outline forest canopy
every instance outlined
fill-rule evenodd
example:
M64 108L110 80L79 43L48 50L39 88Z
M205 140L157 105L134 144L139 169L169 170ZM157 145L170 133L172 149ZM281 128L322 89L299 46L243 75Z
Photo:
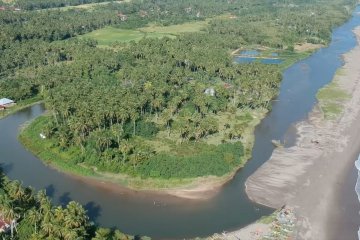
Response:
M19 101L39 97L43 99L51 115L37 122L40 131L46 135L53 148L68 154L73 164L144 178L190 178L209 175L222 176L230 172L243 164L247 146L243 146L243 137L253 119L252 112L270 110L272 99L277 95L281 79L281 66L257 63L247 64L234 64L233 58L229 53L236 49L260 48L293 55L294 45L300 43L327 44L330 39L331 29L347 20L355 4L356 0L330 0L325 6L321 0L312 1L208 0L183 0L179 1L165 0L118 2L96 5L90 9L45 9L98 1L56 1L46 0L28 1L16 0L6 6L18 6L17 10L10 8L0 11L0 95ZM99 47L96 39L80 39L76 37L107 26L115 28L136 30L151 25L163 26L207 20L207 25L199 32L177 34L176 37L149 38L145 37L138 41L118 42L105 48Z

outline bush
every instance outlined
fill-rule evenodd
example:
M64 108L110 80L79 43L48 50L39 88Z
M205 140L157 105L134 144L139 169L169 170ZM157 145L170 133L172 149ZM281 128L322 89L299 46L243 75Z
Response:
M149 177L166 178L164 179L175 178L188 178L206 176L208 175L221 176L231 171L235 167L240 165L243 154L243 147L241 143L237 142L238 143L227 143L217 146L204 144L199 150L197 154L191 154L179 156L166 154L159 154L152 157L138 168L137 172L140 176L145 178Z

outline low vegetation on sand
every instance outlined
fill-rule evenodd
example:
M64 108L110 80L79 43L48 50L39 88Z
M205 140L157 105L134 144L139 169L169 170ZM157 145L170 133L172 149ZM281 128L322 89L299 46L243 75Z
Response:
M335 79L330 83L320 90L317 95L317 98L319 102L319 105L323 112L326 119L333 119L340 115L342 111L342 103L350 97L348 93L339 86L335 76ZM341 74L341 70L339 71L338 71L337 75Z

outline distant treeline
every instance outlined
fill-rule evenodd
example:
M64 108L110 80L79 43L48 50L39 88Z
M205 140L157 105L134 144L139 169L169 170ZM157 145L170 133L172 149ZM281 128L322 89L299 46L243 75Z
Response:
M75 6L83 4L95 3L106 2L110 2L113 0L66 0L62 1L56 0L30 0L32 1L26 0L15 0L8 3L3 2L5 1L0 1L0 5L9 5L14 6L21 9L22 10L35 10L52 8L70 6Z

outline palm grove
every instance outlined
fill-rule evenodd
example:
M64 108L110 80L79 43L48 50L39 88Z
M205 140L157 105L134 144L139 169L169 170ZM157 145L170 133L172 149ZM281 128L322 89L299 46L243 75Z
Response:
M242 164L245 151L241 140L248 123L253 119L251 112L271 107L271 99L277 94L281 77L281 66L266 65L258 63L239 65L234 64L229 52L240 47L247 48L255 45L273 48L280 52L292 52L294 44L305 42L326 44L330 38L331 29L345 21L355 4L354 0L331 0L324 6L322 1L308 1L212 0L182 1L159 0L147 1L135 0L130 3L101 5L90 10L76 9L64 11L48 8L99 2L90 0L69 0L65 1L43 0L26 1L17 0L1 2L8 10L0 12L0 95L20 102L43 99L50 113L36 120L30 127L43 132L52 145L49 151L55 149L70 157L66 160L73 164L145 178L186 178L209 175L222 176ZM0 174L0 211L4 219L16 219L19 223L12 239L132 239L117 230L99 229L91 224L82 206L72 201L65 206L53 206L43 191L36 193L30 188L23 188L18 181L11 181ZM175 38L150 39L146 38L138 42L118 43L105 49L97 47L97 42L91 39L79 40L78 36L109 25L124 29L136 29L151 23L168 25L210 19L207 27L200 32L179 35ZM123 22L118 13L127 15L128 19ZM13 11L11 6L20 7L22 11ZM229 116L235 116L235 121L229 121Z
M250 110L269 109L271 99L277 94L281 77L281 67L257 63L241 65L235 65L229 50L256 44L291 52L295 43L300 42L327 43L332 27L341 23L347 18L355 2L350 0L332 1L326 6L321 5L321 1L227 1L189 1L136 1L130 3L101 5L90 11L86 10L8 11L0 12L1 31L0 36L0 93L17 101L37 97L43 98L51 115L41 119L41 128L45 135L53 141L53 147L69 154L71 163L106 171L127 174L144 178L187 178L210 175L221 176L239 166L243 160L244 150L241 139L251 115L240 115ZM120 28L134 29L154 22L165 25L201 20L212 18L204 31L179 35L175 38L150 39L146 38L138 42L120 43L105 49L96 47L96 40L79 40L74 37L108 25L113 25ZM229 124L224 117L230 114L239 115L239 122ZM24 9L46 8L41 1L34 1L32 6ZM128 20L122 21L119 17L119 13L128 15ZM231 14L232 18L213 18L217 16ZM316 18L305 17L315 14Z
M208 175L222 175L240 165L243 148L240 140L247 123L230 125L220 119L225 114L270 107L270 101L277 93L280 80L280 69L276 66L257 64L235 65L228 50L254 43L281 49L292 46L299 41L309 41L321 43L328 41L331 28L345 19L349 13L345 7L338 9L339 0L327 6L327 12L321 9L318 3L306 3L294 1L295 9L289 7L291 3L276 1L267 3L248 1L179 1L154 1L150 2L134 1L129 3L100 6L93 11L79 10L61 11L57 10L16 12L1 11L1 73L0 90L5 96L21 100L41 95L52 115L44 121L43 130L47 137L55 140L54 147L74 153L71 161L111 172L121 172L136 176L169 178L174 177L194 177ZM109 25L127 28L136 28L155 21L165 25L208 18L227 13L236 16L236 20L224 19L212 19L205 31L180 35L175 39L145 39L127 44L119 43L111 49L99 49L93 40L79 40L72 37ZM304 14L311 14L315 11L318 17L310 24L298 17ZM228 130L215 145L208 144L206 139ZM128 21L122 22L116 14L120 12L129 15ZM328 12L334 15L331 21L325 21ZM269 35L265 27L272 27L274 32ZM342 1L350 6L354 5L353 1ZM166 145L166 151L156 145ZM197 151L187 151L195 146ZM298 8L305 9L301 13ZM294 22L294 16L299 18Z
M26 188L22 187L19 181L12 181L5 177L0 168L0 216L1 220L7 220L14 219L18 222L10 232L9 234L4 234L0 233L1 239L26 239L30 240L47 239L57 239L64 240L83 239L102 240L106 239L110 240L125 240L134 239L134 237L125 234L117 230L113 230L102 228L98 228L90 221L83 207L78 203L72 201L64 206L54 206L46 195L44 191L35 192L34 190L28 187ZM139 239L150 239L145 237Z

